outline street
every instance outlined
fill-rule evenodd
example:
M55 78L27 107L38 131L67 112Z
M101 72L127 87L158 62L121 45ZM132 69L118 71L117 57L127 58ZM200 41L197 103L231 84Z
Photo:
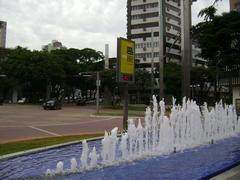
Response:
M14 141L30 139L39 138L59 136L74 135L84 134L89 133L102 133L106 130L110 131L112 128L117 127L122 128L122 119L115 117L95 117L91 115L95 113L95 106L77 106L73 105L67 106L63 106L62 110L45 110L39 105L27 105L7 104L2 105L4 106L0 106L0 143L4 143Z

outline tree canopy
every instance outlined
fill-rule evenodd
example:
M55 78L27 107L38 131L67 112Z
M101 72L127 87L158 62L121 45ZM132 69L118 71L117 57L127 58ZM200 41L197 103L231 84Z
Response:
M208 60L210 66L217 66L221 68L229 67L234 66L240 64L240 12L233 11L229 13L225 13L221 16L214 16L212 20L200 23L196 25L193 29L193 36L195 40L199 43L199 46L202 50L201 56Z
M19 47L14 48L16 49L0 49L0 73L5 74L12 87L20 87L22 92L22 96L27 97L31 102L35 101L40 98L46 97L46 90L48 86L51 86L51 91L52 93L56 92L60 89L64 89L65 93L72 93L73 89L81 87L84 89L89 89L85 86L88 86L93 83L86 83L87 79L82 79L82 83L79 83L80 78L79 73L84 71L94 71L103 69L103 57L102 53L93 49L88 48L82 49L69 49L55 50L50 52L44 51L31 51L25 48ZM54 96L59 93L55 93Z

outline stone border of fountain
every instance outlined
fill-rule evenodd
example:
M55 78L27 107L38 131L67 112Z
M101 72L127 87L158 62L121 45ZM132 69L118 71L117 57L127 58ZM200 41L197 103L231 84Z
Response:
M183 106L176 105L174 100L173 106L169 117L165 117L165 106L164 101L159 101L159 107L155 97L153 97L153 109L147 108L144 120L144 126L141 125L141 120L137 120L129 119L128 124L128 131L123 133L119 139L117 136L118 128L114 128L111 132L105 132L104 138L100 137L92 139L93 144L101 139L100 146L89 146L86 140L63 144L62 146L68 146L72 144L78 143L83 146L81 148L80 165L76 158L71 156L70 163L66 163L68 168L70 164L70 169L64 167L65 159L60 159L54 163L48 163L50 167L53 167L56 162L56 169L46 169L45 176L54 176L75 174L103 168L110 166L118 165L122 163L129 162L154 156L168 155L174 152L182 151L218 141L230 137L236 137L240 129L240 120L236 115L234 108L230 105L225 105L221 102L217 103L213 109L209 110L206 103L202 111L200 109L194 101L183 99ZM50 149L60 148L61 146L57 145ZM96 147L100 149L97 153ZM221 162L218 167L222 167ZM22 155L26 155L25 151Z
M222 102L216 103L214 108L210 110L205 102L202 112L195 101L184 98L183 97L182 106L176 105L176 101L173 97L173 106L169 117L165 116L165 104L163 99L158 104L156 97L153 95L153 108L147 107L144 120L144 128L140 119L136 120L130 119L128 121L128 128L127 132L123 133L120 138L117 138L118 127L114 128L111 132L106 132L101 142L100 152L97 153L95 146L90 149L86 140L82 142L82 152L80 158L80 164L78 164L76 158L72 158L70 168L64 168L64 161L59 161L56 165L56 169L47 169L45 175L47 176L64 175L88 171L130 161L132 161L152 156L168 155L175 152L193 148L227 138L236 136L240 129L240 122L232 105L224 105ZM116 152L120 152L120 156L117 156Z
M219 178L223 177L224 175L224 174L228 173L232 174L230 173L234 173L232 172L236 173L236 171L234 172L234 171L236 167L240 166L240 162L237 162L233 164L217 171L204 177L204 179L211 179L213 180L218 177Z
M40 148L33 149L19 152L15 153L8 154L6 155L0 156L0 161L8 160L11 159L26 155L38 153L44 151L46 151L52 149L56 149L58 148L67 146L76 144L81 143L84 141L82 140L75 140L77 141L73 141L65 143L54 145L44 147ZM86 140L89 142L90 141L95 141L100 140L104 138L104 136L100 136L100 137L85 139Z

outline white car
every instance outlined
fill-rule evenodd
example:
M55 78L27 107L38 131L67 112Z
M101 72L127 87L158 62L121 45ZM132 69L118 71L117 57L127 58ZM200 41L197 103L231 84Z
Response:
M18 100L18 103L21 104L26 103L26 98L22 98Z

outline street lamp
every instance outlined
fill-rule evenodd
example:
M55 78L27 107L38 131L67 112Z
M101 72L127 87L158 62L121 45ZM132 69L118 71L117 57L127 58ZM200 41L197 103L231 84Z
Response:
M99 93L100 95L99 90L101 84L100 75L99 71L96 72L82 72L78 74L81 76L86 77L90 77L94 74L96 74L96 92L97 90L96 95L96 112L98 115L99 111Z
M1 104L2 106L4 99L2 95L2 91L0 91L0 106ZM0 78L4 78L7 77L5 74L0 74Z
M198 87L200 87L200 85L198 84L193 85L195 84L191 85L190 84L191 92L191 98L193 101L194 97L194 89Z
M163 76L164 74L164 68L165 50L165 46L164 48L165 42L165 8L165 1L161 0L158 1L159 5L159 39L159 100L161 100L164 96L164 86L163 88L164 82Z
M192 2L196 2L198 0L183 0L181 1L182 11L182 21L183 19L182 27L183 31L182 36L182 50L183 48L182 55L182 94L183 98L184 96L189 97L190 95L190 72L192 60L192 42L191 38L190 31L192 25L192 21L191 8Z

